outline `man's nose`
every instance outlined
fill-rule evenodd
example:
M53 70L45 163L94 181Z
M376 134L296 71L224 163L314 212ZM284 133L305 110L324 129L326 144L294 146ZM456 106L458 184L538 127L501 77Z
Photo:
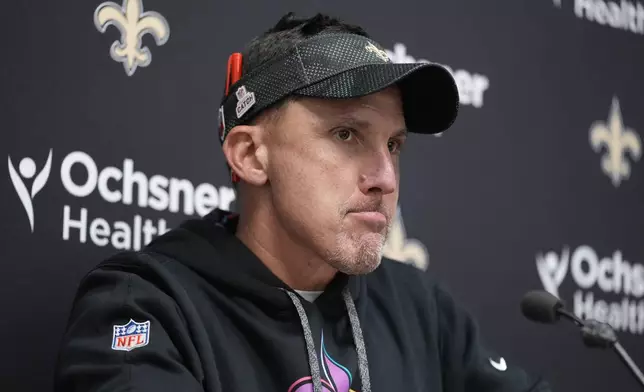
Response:
M397 173L392 156L387 149L376 153L365 159L363 169L360 175L359 184L360 190L365 194L374 193L389 194L395 191L397 186Z

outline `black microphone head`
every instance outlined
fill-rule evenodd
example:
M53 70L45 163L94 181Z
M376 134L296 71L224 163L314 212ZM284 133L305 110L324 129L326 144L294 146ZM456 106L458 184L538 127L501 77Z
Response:
M549 324L557 322L559 317L557 310L564 307L563 302L553 295L543 290L535 290L526 293L521 301L521 309L524 316L532 321Z

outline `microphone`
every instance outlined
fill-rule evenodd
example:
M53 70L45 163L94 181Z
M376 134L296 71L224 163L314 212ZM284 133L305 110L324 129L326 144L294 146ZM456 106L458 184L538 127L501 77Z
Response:
M553 295L543 290L534 290L525 294L520 303L521 311L526 318L534 322L545 324L555 324L562 318L569 320L581 328L582 340L587 347L594 348L611 348L616 352L623 363L627 366L631 373L638 381L644 389L644 376L640 370L627 353L626 351L618 341L617 336L614 330L609 324L590 319L583 321L570 312L566 310L565 305L562 301Z
M521 309L524 316L534 322L546 324L554 324L562 317L564 317L581 327L585 324L573 314L567 311L563 302L552 294L542 290L534 290L525 294L521 302Z

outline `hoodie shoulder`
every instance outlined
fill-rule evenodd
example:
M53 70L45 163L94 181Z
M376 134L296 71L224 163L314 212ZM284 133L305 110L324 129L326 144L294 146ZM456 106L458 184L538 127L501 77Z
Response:
M145 248L140 250L129 250L116 253L100 261L86 274L90 275L100 270L118 270L124 273L145 276L150 272L158 269L171 260L164 258L160 258L156 255L150 254Z
M458 391L473 390L482 392L515 391L545 392L551 390L549 384L539 376L530 374L507 357L507 368L500 370L491 361L504 357L485 345L479 331L478 324L463 304L459 303L432 273L420 270L415 267L388 259L384 259L381 265L373 274L372 280L369 284L375 287L369 289L370 296L374 296L380 303L388 303L392 312L404 313L404 322L408 336L416 336L419 340L431 335L427 330L433 330L441 362L444 390L449 391ZM412 325L417 323L421 325L420 332ZM395 302L388 302L392 297ZM434 328L426 328L431 324Z
M182 289L163 267L163 262L151 257L140 251L119 252L97 264L82 279L76 292L60 348L55 373L55 391L99 390L161 390L167 389L202 392L204 373L199 362L199 346L193 343L193 333L196 323ZM141 332L136 337L132 334L135 330Z

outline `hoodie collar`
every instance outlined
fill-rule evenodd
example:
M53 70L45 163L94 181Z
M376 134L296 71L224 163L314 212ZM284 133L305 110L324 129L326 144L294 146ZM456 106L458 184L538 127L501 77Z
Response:
M235 235L239 219L237 214L219 209L214 210L200 219L187 220L179 227L154 240L148 247L151 251L162 253L188 266L216 285L224 285L229 289L234 290L236 295L247 297L264 305L281 310L292 310L292 304L290 299L282 290L294 291L270 271L262 261L243 243ZM342 291L347 285L354 301L358 301L365 284L363 276L351 276L338 272L334 278L315 302L320 311L328 316L341 316L347 313L343 304Z

